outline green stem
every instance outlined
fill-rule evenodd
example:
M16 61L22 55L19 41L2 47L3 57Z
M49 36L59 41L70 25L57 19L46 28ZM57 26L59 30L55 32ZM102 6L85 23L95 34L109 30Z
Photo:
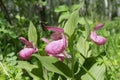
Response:
M75 56L73 46L74 45L73 42L74 36L72 36L69 40L69 49L72 54L71 53L72 58L71 61L72 65L71 63L72 75L72 80L74 80L74 62Z
M94 76L85 68L82 64L80 64L83 69L94 79L92 80L96 80Z
M72 80L74 80L74 53L72 53Z

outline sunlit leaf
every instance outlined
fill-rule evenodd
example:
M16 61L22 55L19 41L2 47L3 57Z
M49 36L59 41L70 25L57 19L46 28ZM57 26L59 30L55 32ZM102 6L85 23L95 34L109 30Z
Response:
M81 9L84 5L84 1L82 2L78 3L80 4L75 4L71 6L71 10L73 11L79 9Z
M63 5L59 6L55 8L55 12L61 12L68 11L68 7L66 5Z
M93 77L94 75L95 80L100 80L104 80L105 76L105 73L106 69L104 64L100 65L96 63L96 64L93 65L89 71L92 75ZM94 80L87 72L86 74L81 77L82 80Z
M42 73L41 75L42 71L38 66L30 64L29 62L25 61L18 61L18 66L17 67L21 68L26 70L31 77L33 77L33 79L38 80L42 80L40 79L44 77L43 76Z
M59 23L66 19L68 19L68 18L70 14L69 13L65 13L60 16L58 21Z
M82 56L80 56L79 59L79 65L80 63L79 72L75 75L75 79L77 80L81 80L81 76L82 76L87 73L91 74L90 73L88 70L96 63L96 57L91 57L84 59L86 58L82 59L80 59L84 57ZM90 74L90 76L91 76L91 75ZM92 75L92 77L93 77L93 76Z
M46 6L47 2L48 1L39 0L39 4L43 5L41 6Z
M29 26L28 33L28 37L29 41L32 41L36 46L37 42L37 34L36 29L32 22L31 21Z
M91 55L89 54L88 53L89 47L89 43L82 37L80 37L77 43L77 50L85 57L89 57Z
M82 17L79 18L79 23L83 25L86 25L86 22L84 18ZM94 23L89 19L86 19L89 25L90 23L90 25Z
M29 71L32 71L33 68L39 68L37 66L33 65L26 61L18 61L18 67L23 68L21 69L25 69Z
M79 19L79 23L83 25L85 28L85 34L84 32L85 39L88 39L90 34L90 27L93 27L91 26L93 23L93 21L85 17L80 17Z
M15 17L19 20L20 20L20 15L18 13Z
M71 71L67 65L60 61L57 61L59 60L53 57L45 56L43 56L45 57L34 54L33 56L37 57L45 68L50 71L57 73L69 78L72 76L71 73Z
M77 9L76 11L75 11L69 16L68 20L65 25L64 29L65 33L66 33L70 36L74 33L75 29L77 26L79 17L79 13Z

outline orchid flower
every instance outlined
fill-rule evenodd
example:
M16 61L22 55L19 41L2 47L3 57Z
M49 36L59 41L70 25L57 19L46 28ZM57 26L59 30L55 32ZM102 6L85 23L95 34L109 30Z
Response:
M95 27L93 32L91 32L90 37L90 38L95 44L100 45L104 45L106 42L106 38L102 36L98 36L96 31L103 27L105 25L101 23L102 24L99 24Z
M48 56L52 56L56 57L61 61L63 61L65 57L66 58L70 58L70 54L69 56L65 50L67 48L68 42L64 34L64 32L62 28L48 27L46 28L49 30L54 31L56 32L52 34L51 37L51 38L54 40L50 42L48 39L44 38L42 38L43 41L48 43L48 44L45 49L46 52Z
M33 43L27 40L23 37L20 37L19 40L25 44L25 46L19 53L19 57L24 60L28 60L32 55L34 53L38 51L38 50L33 44Z
M55 32L51 35L51 38L54 40L58 40L62 38L61 32L62 33L64 33L64 30L61 28L54 27L46 26L47 29Z

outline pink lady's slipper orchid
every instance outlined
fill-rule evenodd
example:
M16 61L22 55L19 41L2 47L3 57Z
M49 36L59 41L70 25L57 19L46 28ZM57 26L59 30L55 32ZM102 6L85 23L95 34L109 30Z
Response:
M47 29L55 32L51 35L51 37L53 40L57 40L62 39L62 37L61 33L64 33L64 30L61 28L54 27L46 26Z
M91 32L90 37L91 40L98 45L102 45L106 43L106 38L101 36L98 36L96 31L103 27L105 25L101 23L102 24L99 24L95 27L93 32Z
M30 42L23 37L20 37L19 40L23 42L25 45L25 46L19 53L19 57L24 60L28 60L31 56L32 54L38 51L38 49L34 46L32 42Z
M47 39L46 38L42 38L43 41L48 43L48 44L45 49L45 50L47 54L47 55L56 57L61 61L63 61L65 57L66 58L70 58L70 54L69 56L65 50L67 48L68 42L63 32L64 32L62 28L61 28L47 27L48 30L51 30L56 32L52 34L51 37L54 41L51 41L51 42Z

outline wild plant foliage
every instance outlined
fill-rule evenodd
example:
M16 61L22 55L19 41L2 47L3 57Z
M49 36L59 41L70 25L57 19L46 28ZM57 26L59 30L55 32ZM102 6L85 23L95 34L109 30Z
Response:
M6 18L4 20L3 15L5 14L0 13L1 18L0 19L0 75L0 79L3 80L60 80L119 80L120 78L120 36L120 29L119 31L120 25L119 18L115 18L111 20L106 20L107 16L104 16L108 13L104 5L97 2L104 3L104 2L99 0L95 0L95 2L91 2L92 0L89 1L85 0L78 0L80 1L79 5L76 0L72 2L68 2L67 5L63 5L57 6L53 9L53 7L57 1L47 0L39 0L39 4L38 1L31 0L29 1L17 1L15 0L11 2L12 7L14 6L13 2L18 6L18 10L19 14L14 13L12 18L10 16L12 25ZM46 12L46 18L44 14L45 13L41 13L40 16L35 16L40 12ZM13 8L10 8L8 12L12 11ZM53 5L48 4L47 2L53 3ZM109 5L112 0L104 0L109 1ZM37 6L38 12L34 8ZM49 6L52 6L52 9L49 9ZM25 4L21 8L19 6ZM42 10L46 7L47 10ZM103 11L100 10L104 7ZM6 2L6 6L10 6L7 4ZM63 0L64 2L68 0ZM113 6L115 4L115 3L111 5ZM99 6L99 8L97 7L94 6ZM105 1L105 5L107 4ZM25 13L28 12L29 14Z

